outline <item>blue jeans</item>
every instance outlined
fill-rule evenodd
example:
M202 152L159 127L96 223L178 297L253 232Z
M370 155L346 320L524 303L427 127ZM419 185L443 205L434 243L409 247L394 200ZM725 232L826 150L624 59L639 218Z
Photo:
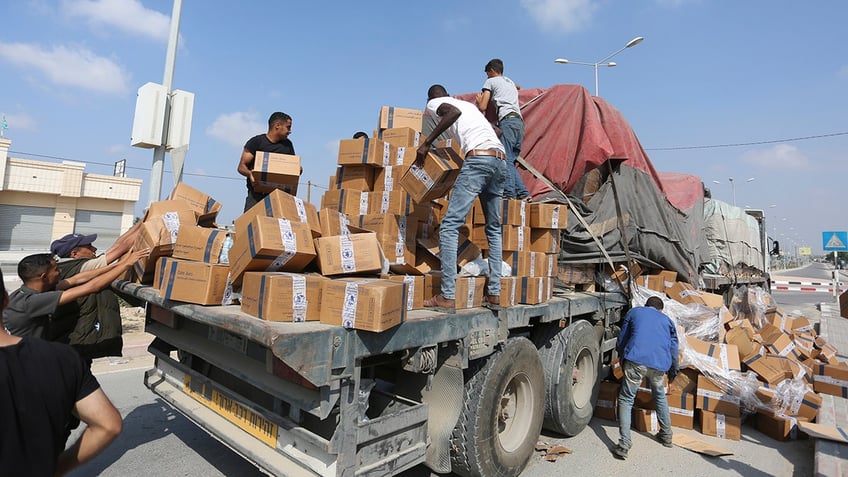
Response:
M485 231L489 247L489 268L488 295L500 296L500 281L502 266L501 212L503 193L503 186L507 173L507 166L505 161L492 156L469 156L465 160L451 192L447 211L439 227L441 268L442 268L441 290L444 298L455 299L456 288L458 235L460 227L464 224L475 199L479 196L485 218Z
M516 159L520 153L525 132L525 126L523 120L517 117L511 117L501 120L499 126L502 132L501 141L505 148L507 157L508 173L504 187L504 197L509 198L521 198L528 197L529 193L521 178L515 165Z
M619 446L628 450L632 445L630 427L631 429L632 409L636 393L644 377L647 377L651 390L660 427L659 438L670 441L672 436L670 420L670 413L663 383L664 371L657 370L629 361L623 361L624 378L620 387L618 407L619 429L620 433Z

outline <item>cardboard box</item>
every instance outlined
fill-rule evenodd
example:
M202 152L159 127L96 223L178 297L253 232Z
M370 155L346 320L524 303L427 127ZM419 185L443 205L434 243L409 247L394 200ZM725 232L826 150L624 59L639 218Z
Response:
M315 239L315 246L318 258L318 264L322 274L326 276L349 274L376 273L382 269L382 253L375 233L360 233L347 236L332 236Z
M671 421L671 426L687 429L694 429L695 400L695 395L692 393L683 392L685 393L669 392L666 396L669 408Z
M790 335L785 332L781 329L775 326L766 323L760 330L760 335L762 338L763 345L767 348L769 352L781 356L787 356L794 355L795 346Z
M422 165L412 164L401 178L400 184L412 197L415 202L421 203L440 198L446 195L452 187L460 171L462 164L448 157L437 152L430 152L424 159Z
M844 398L848 398L848 368L841 366L826 364L819 364L813 367L814 373L813 379L814 385L814 391Z
M197 213L188 201L180 199L174 199L172 200L165 200L152 202L148 207L142 220L144 222L149 222L163 216L167 213L178 213L184 223L190 223L193 225L197 225Z
M323 282L323 291L320 315L321 323L341 326L350 329L381 332L398 325L405 320L407 304L407 287L405 283L389 280L353 278L339 278Z
M595 405L593 415L596 417L613 421L617 421L618 394L619 394L620 384L611 382L604 381L599 384L598 398Z
M458 237L457 256L457 266L461 267L470 262L480 257L481 253L478 247L472 243L468 237L460 233ZM433 257L440 258L440 243L438 237L431 237L429 238L418 238L417 243Z
M299 221L307 224L312 232L313 238L319 236L321 229L317 211L315 206L281 190L274 190L262 200L234 220L234 226L237 234L245 230L252 219L258 215L288 219L292 221Z
M502 224L507 225L520 226L525 227L529 226L530 204L522 200L514 199L503 199L502 204L502 217L501 215ZM482 215L482 207L478 209L480 213L479 217L475 216L475 222L485 224L485 216Z
M556 277L563 282L567 284L590 284L594 282L596 264L591 263L577 264L558 262L556 264L557 268Z
M222 207L221 203L216 201L210 196L182 182L178 182L172 191L169 196L169 200L182 200L188 203L197 215L197 223L204 225L213 224Z
M530 233L531 229L527 227L508 225L502 225L502 251L530 251Z
M726 371L729 370L741 371L741 362L739 356L738 348L732 344L726 344L706 342L687 335L686 338L686 345L690 348L690 352L697 353L691 357L706 366L714 366L718 369Z
M390 191L371 192L369 199L370 206L368 214L393 214L405 216L411 216L414 212L415 204L410 195L402 190L399 189Z
M370 191L374 190L375 174L375 168L368 165L355 164L357 165L347 165L339 166L337 169L330 186L331 189L343 189L365 191Z
M395 107L391 106L382 106L379 117L378 128L382 130L393 128L410 128L416 131L421 131L423 128L423 111L421 110Z
M400 185L401 178L405 174L409 167L404 165L405 166L388 166L377 169L375 175L373 183L373 191L386 191L403 190Z
M315 259L316 253L312 240L311 232L307 224L280 218L257 216L247 226L245 231L236 235L229 253L231 281L234 285L240 285L244 271L277 271L300 272Z
M361 191L346 189L327 190L322 196L321 205L321 209L329 209L338 211L352 217L368 214L370 210L370 203L371 193L367 191Z
M133 265L133 272L138 283L149 284L153 282L156 264L159 258L172 255L174 247L181 225L185 224L194 226L196 222L194 210L184 209L179 211L163 212L164 215L158 215L150 217L141 225L133 249L138 250L150 248L150 255L141 259ZM168 201L184 203L183 201Z
M408 216L388 214L370 214L359 217L359 223L362 228L376 233L379 243L392 271L401 274L422 274L416 267L416 239L418 222L414 220L408 220Z
M798 418L779 415L763 410L758 410L756 418L756 428L761 432L779 441L796 440L800 436L797 424L799 420Z
M700 375L698 378L696 408L733 417L737 417L741 416L740 403L740 398L727 393L720 388L707 377Z
M394 160L397 153L396 148L387 142L380 139L370 138L362 138L358 139L345 139L339 141L338 164L343 165L360 165L381 166L395 165Z
M350 234L367 232L367 231L353 224L347 214L331 209L322 209L319 213L319 218L321 230L320 236L346 235Z
M548 229L563 229L567 228L568 216L568 206L564 204L548 203L531 203L529 209L529 225L531 228Z
M520 296L520 279L517 277L501 277L501 292L499 305L503 307L508 307L516 305Z
M702 297L701 292L697 290L690 284L682 282L676 282L671 286L666 288L665 293L671 298L685 305L692 304L698 304L706 306L706 303Z
M610 371L612 375L617 381L621 381L624 377L624 373L621 365L621 361L618 357L610 363Z
M744 362L748 369L756 373L759 379L770 384L777 384L786 379L786 376L783 367L761 351L756 351L745 357Z
M281 190L292 195L296 195L299 181L302 170L300 156L267 152L257 151L255 157L254 166L252 170L252 175L254 179L253 187L256 192L267 193L277 189Z
M659 425L655 411L651 410L634 407L632 410L632 424L635 429L640 432L648 432L655 435L659 430Z
M229 266L176 259L169 257L162 257L162 271L159 297L166 299L204 305L221 304L226 287L229 270Z
M424 293L424 300L429 299L436 295L441 294L441 271L431 271L424 275L425 280Z
M481 276L479 277L458 277L456 279L456 309L468 309L482 306L485 287L486 278Z
M510 275L515 277L534 276L535 269L531 263L531 252L508 251L504 251L502 257L503 261L511 266Z
M703 434L730 440L741 440L741 418L737 416L731 416L704 410L700 411L700 419L701 431Z
M529 250L531 251L545 253L557 253L559 250L559 246L560 234L558 229L536 229L530 228L530 243Z
M639 285L661 293L665 293L667 287L672 287L677 280L677 272L667 270L663 270L653 274L644 274L636 277L635 282Z
M704 291L700 291L701 298L705 303L706 306L716 309L724 307L724 298L722 295L711 293Z
M228 234L226 230L188 225L181 225L178 232L172 255L175 258L198 261L213 264L221 263L220 258L221 253L224 242Z
M669 393L684 394L695 394L697 387L697 383L699 372L693 369L681 369L679 373L672 382L669 383Z
M320 320L320 309L322 298L323 282L329 279L316 274L300 274L281 272L248 272L244 274L241 295L241 311L257 318L269 321L293 322L316 321Z
M403 282L407 284L407 310L423 309L423 302L425 299L425 294L426 280L424 275L393 275L383 274L379 278Z
M417 148L420 144L425 139L422 135L419 130L408 127L395 127L384 129L379 131L377 137L382 140L397 147L412 148Z
M551 277L520 277L521 283L521 293L518 302L522 304L539 304L549 301L552 297L553 285L553 281Z
M724 340L726 343L735 345L739 355L743 361L754 353L762 346L754 341L754 331L752 327L748 326L736 326L725 332Z

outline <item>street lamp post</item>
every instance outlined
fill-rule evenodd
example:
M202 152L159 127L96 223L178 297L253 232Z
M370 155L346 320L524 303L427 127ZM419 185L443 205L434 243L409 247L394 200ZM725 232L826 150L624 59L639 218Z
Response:
M598 66L615 67L617 64L613 62L604 63L608 60L625 50L638 44L644 40L644 37L639 36L631 40L622 48L608 55L599 61L592 63L587 62L573 61L563 58L554 59L555 63L564 64L574 64L592 66L594 71L595 89L595 96L599 96L598 71Z
M729 177L728 180L731 186L732 196L732 203L735 208L736 205L735 184L734 179L733 177ZM745 182L751 182L755 180L755 176L747 179L746 178ZM716 184L722 184L722 182L715 180L711 181Z

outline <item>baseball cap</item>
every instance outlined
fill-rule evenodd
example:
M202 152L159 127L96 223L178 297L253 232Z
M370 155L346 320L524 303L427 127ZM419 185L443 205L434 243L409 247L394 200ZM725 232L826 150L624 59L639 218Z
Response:
M86 235L80 234L68 234L52 242L50 249L52 253L62 258L67 258L73 249L78 247L92 244L97 239L97 234Z

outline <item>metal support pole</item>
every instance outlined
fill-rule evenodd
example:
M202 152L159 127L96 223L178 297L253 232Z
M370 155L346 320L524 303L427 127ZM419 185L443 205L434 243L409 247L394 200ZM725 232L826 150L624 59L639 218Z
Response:
M164 110L164 121L161 145L154 148L154 152L149 189L149 197L148 204L160 200L164 167L164 161L166 150L166 144L168 136L171 105L171 98L176 54L178 42L182 0L174 0L170 32L163 78L163 85L166 91L166 102Z

